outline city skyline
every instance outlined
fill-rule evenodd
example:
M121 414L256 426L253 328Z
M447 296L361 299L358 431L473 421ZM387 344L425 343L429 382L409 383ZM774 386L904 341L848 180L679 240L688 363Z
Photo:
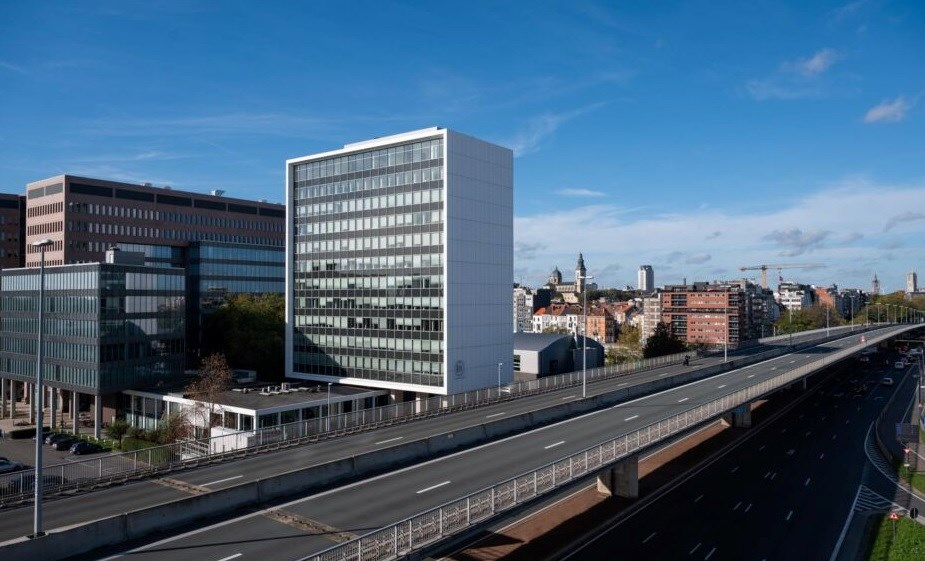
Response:
M906 273L920 269L925 229L925 163L913 139L922 122L923 9L917 2L789 2L741 7L733 3L689 2L614 8L605 3L585 2L567 7L485 3L467 4L467 10L407 3L330 5L167 2L145 7L114 2L6 6L0 29L0 192L24 193L26 183L63 173L158 185L199 192L222 189L231 197L284 201L283 161L307 153L338 149L345 143L436 125L451 128L515 150L515 281L540 286L553 268L569 269L580 250L600 286L634 285L639 263L652 264L659 284L742 277L739 267L769 263L820 263L824 268L784 272L785 280L868 290L876 273L884 293L903 289ZM55 40L35 41L35 28Z

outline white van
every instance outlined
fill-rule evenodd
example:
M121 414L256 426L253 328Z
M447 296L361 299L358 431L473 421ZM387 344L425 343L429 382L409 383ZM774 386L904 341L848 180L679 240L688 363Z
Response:
M891 377L885 377L881 379L881 384L885 386L891 386L895 383Z

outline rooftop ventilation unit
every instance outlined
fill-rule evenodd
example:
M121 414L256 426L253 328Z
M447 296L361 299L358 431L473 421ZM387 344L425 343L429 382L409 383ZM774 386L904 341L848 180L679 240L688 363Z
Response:
M225 192L225 190L218 189L214 189L210 191L210 194L214 196L223 196Z

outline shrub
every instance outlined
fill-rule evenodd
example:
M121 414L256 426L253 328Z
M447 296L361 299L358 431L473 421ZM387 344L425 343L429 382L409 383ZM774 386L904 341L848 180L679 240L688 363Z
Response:
M106 433L108 437L114 440L121 440L130 429L128 422L122 419L115 419L106 429Z
M35 437L37 432L35 426L30 428L16 429L7 432L6 436L11 439L25 439ZM48 427L45 427L43 432L46 432L50 430Z

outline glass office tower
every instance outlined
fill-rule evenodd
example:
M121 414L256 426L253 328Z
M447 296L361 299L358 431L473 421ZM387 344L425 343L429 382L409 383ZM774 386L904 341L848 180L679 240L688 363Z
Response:
M47 267L45 273L45 327L44 382L49 387L98 396L182 376L184 363L185 311L184 273L182 269L155 268L111 263L89 263ZM38 334L38 306L39 268L23 268L2 270L0 299L2 326L0 333L0 370L2 377L21 382L34 382Z
M424 393L447 394L497 384L498 373L510 381L513 340L509 325L511 315L513 163L511 150L441 128L433 128L347 145L343 149L287 161L287 362L290 376Z

